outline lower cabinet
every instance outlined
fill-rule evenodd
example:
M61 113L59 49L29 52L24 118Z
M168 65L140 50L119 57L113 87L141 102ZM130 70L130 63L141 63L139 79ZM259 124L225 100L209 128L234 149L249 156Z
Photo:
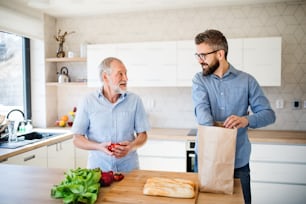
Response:
M72 139L64 141L58 143L47 146L47 151L48 155L47 162L47 167L51 168L55 168L72 169L75 167L75 163L74 146L72 140Z
M305 203L306 199L306 186L304 185L283 184L281 183L268 183L252 182L251 189L252 187L252 203L257 204L269 203L274 204L300 204Z
M43 147L23 153L9 158L8 157L7 161L1 163L10 164L14 164L21 165L32 166L47 167L47 147Z
M50 145L38 148L18 155L11 157L4 161L1 161L2 164L13 164L22 165L35 166L52 168L73 169L78 167L85 168L87 167L87 159L88 151L80 149L75 147L72 139L68 139L70 140L63 141Z
M88 154L88 150L85 150L75 147L75 168L79 168L77 167L83 168L87 168L87 162Z
M257 143L252 145L252 152L250 164L251 172L251 179L252 201L253 204L260 204L264 203L275 204L296 204L305 203L306 199L306 145L291 145L269 144L261 144Z
M139 161L140 165L140 169L145 170L152 170L169 171L182 172L186 172L186 152L185 141L167 140L148 140L145 145L138 149Z

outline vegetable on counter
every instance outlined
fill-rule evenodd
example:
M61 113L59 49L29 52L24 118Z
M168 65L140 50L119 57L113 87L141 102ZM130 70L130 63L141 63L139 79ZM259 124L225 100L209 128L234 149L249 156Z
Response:
M100 187L109 186L115 181L120 181L124 178L124 174L118 172L114 173L113 171L103 172L100 168L89 169L78 168L74 170L70 170L65 173L65 178L59 185L55 185L51 190L51 198L62 199L64 204L73 204L77 203L92 204L97 200Z
M103 172L101 170L101 176L100 183L101 187L104 187L109 186L115 181L121 181L124 177L125 176L121 173L114 173L113 171Z
M74 203L78 203L93 204L97 200L100 187L101 170L99 168L93 169L86 169L78 168L74 170L69 170L66 174L65 172L66 177L59 185L55 185L51 190L51 197L55 198L59 198L63 199L63 203L67 204Z

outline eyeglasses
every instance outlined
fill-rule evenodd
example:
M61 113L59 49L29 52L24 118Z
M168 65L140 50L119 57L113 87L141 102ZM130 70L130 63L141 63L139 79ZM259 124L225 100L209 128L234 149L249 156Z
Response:
M213 54L214 53L218 51L219 51L219 49L211 52L205 53L198 53L200 54L196 53L195 52L195 56L197 60L201 59L202 60L206 60L207 55Z

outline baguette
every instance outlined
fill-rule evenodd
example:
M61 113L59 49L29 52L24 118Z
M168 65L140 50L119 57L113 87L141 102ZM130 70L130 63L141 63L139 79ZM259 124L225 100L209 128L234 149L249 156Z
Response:
M193 198L195 195L195 185L193 181L184 179L174 178L175 179L156 177L151 177L153 178L148 178L145 184L143 190L143 195L161 196L179 198Z

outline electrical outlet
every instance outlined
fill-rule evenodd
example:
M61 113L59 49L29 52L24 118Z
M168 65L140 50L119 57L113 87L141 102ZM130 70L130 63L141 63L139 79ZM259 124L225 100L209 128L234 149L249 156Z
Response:
M300 109L301 108L301 104L300 101L296 100L292 102L292 108L295 109Z
M283 109L284 107L284 100L282 99L277 99L276 102L276 108L279 109Z

